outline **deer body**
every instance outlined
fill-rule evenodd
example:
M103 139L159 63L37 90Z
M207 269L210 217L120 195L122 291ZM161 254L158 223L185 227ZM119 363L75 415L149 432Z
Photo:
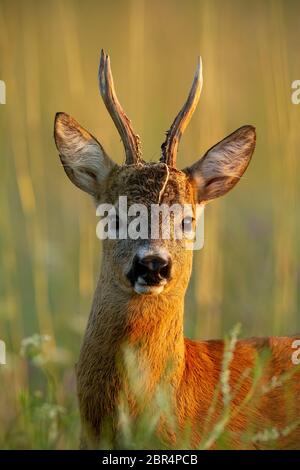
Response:
M192 251L186 248L186 238L152 239L149 235L148 239L108 239L103 242L103 257L101 271L77 366L77 386L82 426L82 447L93 448L98 447L108 422L116 445L118 445L119 409L121 402L128 403L131 415L135 417L149 405L159 387L166 384L171 408L178 421L178 431L171 430L162 417L157 430L173 445L180 445L180 435L187 424L192 427L191 445L196 447L202 442L206 419L210 411L222 372L223 357L225 349L223 341L192 341L183 337L184 298L192 268ZM202 77L200 62L187 101L173 123L162 147L162 157L160 163L144 163L141 157L140 143L116 97L110 69L109 58L102 52L99 76L101 94L123 140L126 154L126 165L119 166L113 163L97 140L68 115L59 112L55 124L55 139L65 171L74 184L92 195L97 205L103 202L115 205L119 195L126 195L129 205L142 204L150 211L153 204L172 206L188 204L192 208L190 215L179 221L174 218L160 221L161 226L169 222L173 228L179 223L189 231L193 230L195 207L225 194L237 183L249 164L255 145L255 129L251 126L244 126L221 141L192 166L181 171L175 169L177 145L200 96ZM300 426L296 424L300 417L300 376L291 360L293 338L271 338L239 341L229 362L230 377L229 384L234 391L230 405L232 414L227 423L230 433L227 444L232 448L267 448L271 443L252 439L245 441L242 437L248 429L255 433L272 427L280 430L276 445L282 448L300 448ZM258 385L268 387L259 399L251 392L256 374L244 374L255 367L257 355L266 347L271 351ZM124 355L128 346L134 351L135 362L132 366L140 375L137 400L130 386ZM209 429L222 418L224 390L218 390ZM281 384L268 385L271 379L289 371L293 373ZM116 224L118 231L124 222L119 212ZM213 439L208 448L216 446Z
M97 447L101 436L102 419L108 416L113 418L113 428L117 436L118 422L117 410L120 390L124 388L122 373L116 368L117 356L121 351L124 344L128 343L137 348L139 360L135 367L142 369L147 365L149 373L143 392L146 405L159 385L171 358L173 367L168 379L172 389L175 410L182 428L187 421L194 424L194 439L195 447L202 439L200 423L204 423L220 377L224 346L223 341L192 341L183 337L183 303L180 295L144 299L137 301L126 299L117 299L113 302L105 304L105 293L102 297L102 289L109 286L101 283L101 287L97 288L93 307L77 367L78 393L83 426L83 447ZM256 433L273 427L283 430L300 415L300 403L295 399L290 416L285 415L286 406L284 396L290 392L295 398L300 394L299 373L284 385L276 388L265 395L262 401L247 406L229 423L230 429L237 433L236 438L227 444L234 448L264 448L264 443L246 443L240 440L240 436L252 422ZM247 368L253 368L256 354L265 347L270 347L272 354L272 360L265 371L262 383L269 383L273 377L278 377L285 371L292 369L291 354L291 346L293 338L254 339L238 341L230 368L232 384L236 384ZM281 448L299 448L300 432L299 427L287 437L276 443ZM232 404L238 406L249 392L252 383L249 379L243 381L241 389ZM216 416L222 412L221 405L216 411ZM270 443L266 442L266 448L270 447ZM176 446L176 440L172 443Z

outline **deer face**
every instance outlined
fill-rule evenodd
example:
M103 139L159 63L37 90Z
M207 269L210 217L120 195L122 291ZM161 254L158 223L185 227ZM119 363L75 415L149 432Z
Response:
M105 192L98 195L98 202L110 203L117 208L116 213L119 235L125 224L128 225L138 219L131 215L131 209L138 206L143 210L142 217L139 213L139 220L144 229L138 238L133 237L129 229L125 239L108 239L103 241L104 247L104 254L110 261L111 267L114 271L114 278L122 288L140 294L157 294L168 291L177 285L184 265L189 272L191 252L185 249L185 241L184 232L182 238L176 237L175 230L179 231L184 224L186 232L193 228L193 222L195 206L193 189L185 173L181 172L162 163L153 164L135 165L119 167L113 170L107 181ZM126 215L118 209L118 203L120 196L126 196L128 210ZM189 205L187 213L180 210L185 205ZM178 212L169 212L168 208L176 208ZM163 208L160 213L157 211Z
M177 147L182 133L190 118L199 98L202 84L202 76L200 63L187 101L173 123L162 146L162 156L159 163L146 163L141 159L140 140L133 132L131 125L115 95L108 57L102 52L99 75L101 94L122 138L125 147L126 161L122 166L115 164L108 156L99 142L72 118L64 113L57 113L55 121L55 139L62 163L68 176L75 185L92 195L97 205L109 204L115 208L114 217L114 236L103 241L103 261L109 279L123 290L133 295L158 294L185 290L189 279L192 261L192 251L187 248L187 241L195 228L196 208L198 204L204 205L209 201L226 193L237 183L249 164L255 145L255 129L251 126L243 126L214 146L199 160L191 166L180 171L175 168ZM143 214L139 213L138 222L142 228L140 237L131 237L128 228L131 223L136 223L136 215L130 210L138 204L144 206ZM118 205L121 196L126 198L126 215ZM120 236L120 232L124 233L125 224L126 237ZM165 212L166 207L172 210Z

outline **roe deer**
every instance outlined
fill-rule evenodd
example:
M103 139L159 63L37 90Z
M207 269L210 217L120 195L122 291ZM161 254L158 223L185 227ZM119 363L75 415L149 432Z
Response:
M128 388L125 365L120 360L125 344L135 348L138 370L147 369L147 379L143 383L141 401L143 408L154 395L156 388L165 380L170 385L170 399L181 431L187 423L191 426L191 446L197 447L203 436L203 426L221 375L224 347L224 340L193 341L183 336L184 299L192 268L192 250L187 250L184 238L156 239L117 239L103 240L102 267L76 369L78 394L82 429L81 448L98 448L108 418L116 447L118 442L120 396L127 396L130 410L133 417L139 412ZM99 71L99 83L101 95L123 141L126 156L125 163L121 166L114 163L97 140L66 113L57 113L55 121L55 141L65 172L73 183L93 197L97 205L103 202L114 205L121 194L127 196L128 204L142 203L150 210L151 204L190 204L195 212L197 203L202 205L226 193L235 186L247 168L255 147L256 136L254 127L249 125L241 127L208 150L204 156L191 166L182 170L176 169L176 157L179 141L198 103L202 85L202 66L200 61L186 102L167 133L159 163L143 162L139 138L135 133L116 96L111 71L109 58L102 50ZM277 437L275 445L280 448L300 448L300 375L292 360L294 337L271 337L237 340L229 366L229 386L237 389L231 404L232 417L228 422L229 437L228 445L232 448L266 448L273 444L260 439L244 441L241 436L248 430L255 432L276 429ZM254 382L254 375L244 373L254 368L257 356L266 347L269 353L259 384L266 389L259 400L246 399ZM224 391L219 390L212 421L217 422L222 413ZM165 430L174 448L180 440L179 431L174 435ZM194 227L195 220L191 217L179 222ZM158 433L164 434L163 418L158 427ZM122 224L122 215L118 213L116 225ZM283 373L287 373L284 380L275 380ZM217 446L212 440L210 447Z

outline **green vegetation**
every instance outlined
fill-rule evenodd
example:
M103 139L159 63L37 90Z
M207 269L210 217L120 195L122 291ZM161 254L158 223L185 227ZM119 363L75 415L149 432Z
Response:
M237 322L242 323L242 336L288 334L300 332L299 299L299 212L296 205L299 195L300 106L291 103L291 82L300 78L299 33L300 2L272 0L247 2L242 0L164 0L117 0L113 2L68 0L41 2L37 0L0 0L0 79L6 83L6 105L0 105L0 157L1 165L0 212L0 339L6 341L7 365L0 365L0 448L77 448L79 421L76 399L74 369L90 306L100 261L101 246L95 235L97 221L92 201L69 183L62 169L52 137L54 116L57 111L66 111L98 137L109 154L118 162L122 162L123 150L116 131L98 94L97 71L100 50L102 46L110 53L118 96L142 139L145 160L158 160L164 134L182 103L192 79L197 55L202 54L204 69L204 85L200 104L181 144L178 158L179 166L186 166L226 135L245 123L257 126L257 149L245 177L231 194L205 209L205 248L195 255L193 276L186 303L186 335L198 339L224 336ZM124 447L161 446L152 432L161 408L165 409L164 391L159 391L156 412L134 423L127 419L126 403L122 410L123 424L121 442ZM201 448L207 448L216 440L222 446L233 391L228 390L226 358L220 384L227 400L219 424L212 429L208 426ZM257 439L276 439L276 430L262 430ZM182 443L188 442L188 429Z

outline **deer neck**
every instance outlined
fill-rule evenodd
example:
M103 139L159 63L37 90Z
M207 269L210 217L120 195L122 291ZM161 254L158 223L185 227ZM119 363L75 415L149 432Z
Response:
M102 363L102 367L106 367L111 370L113 364L120 359L122 364L128 367L135 367L137 371L142 371L145 375L145 382L147 387L154 390L155 386L168 376L168 382L176 386L180 379L184 368L184 344L183 327L184 293L179 290L158 295L130 295L114 285L113 279L109 279L106 272L102 271L96 291L91 315L87 331L89 342L94 338L93 343L97 350L98 360ZM124 357L131 357L135 364L124 364Z

